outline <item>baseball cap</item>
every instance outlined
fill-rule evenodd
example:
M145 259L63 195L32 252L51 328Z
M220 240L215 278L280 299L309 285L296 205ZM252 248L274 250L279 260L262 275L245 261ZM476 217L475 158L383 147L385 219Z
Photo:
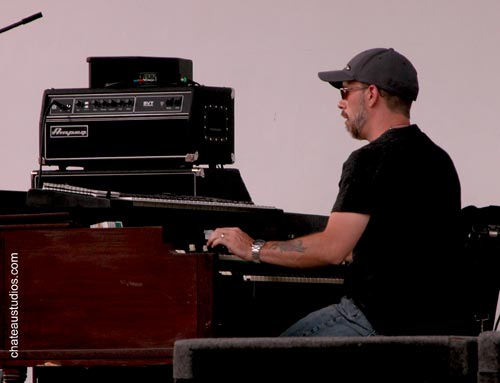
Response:
M328 82L333 86L341 89L343 81L357 81L370 84L373 84L382 89L406 99L416 100L419 90L417 74L416 70L410 61L392 48L373 48L362 52L353 57L342 70L329 71L319 72L318 75L321 80Z

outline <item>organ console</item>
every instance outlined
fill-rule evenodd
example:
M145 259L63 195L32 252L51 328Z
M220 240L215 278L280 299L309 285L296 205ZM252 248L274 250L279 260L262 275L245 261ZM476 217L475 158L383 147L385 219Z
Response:
M220 250L204 248L204 231L223 225L237 225L257 237L284 239L320 230L326 224L326 217L282 212L277 208L204 199L183 202L126 195L85 195L56 190L33 189L28 192L3 192L0 207L0 259L1 269L0 300L1 309L0 360L4 382L24 381L26 367L37 367L41 371L48 366L93 368L99 366L162 366L172 364L173 343L178 339L211 336L275 336L307 312L335 301L342 293L343 267L310 271L306 274L270 265L244 262ZM94 229L89 225L103 221L121 222L124 228ZM41 373L37 382L45 382Z

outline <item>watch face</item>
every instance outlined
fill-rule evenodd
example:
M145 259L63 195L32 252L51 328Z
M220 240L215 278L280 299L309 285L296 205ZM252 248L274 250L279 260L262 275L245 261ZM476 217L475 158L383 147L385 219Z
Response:
M259 240L255 240L252 244L252 255L254 262L260 263L260 251L265 242L264 240L258 239Z
M259 246L263 246L265 242L266 241L262 240L259 239L254 241L254 245Z

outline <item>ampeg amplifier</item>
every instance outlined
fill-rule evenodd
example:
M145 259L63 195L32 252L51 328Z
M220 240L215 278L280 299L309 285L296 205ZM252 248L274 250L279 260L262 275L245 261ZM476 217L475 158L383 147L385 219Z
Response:
M234 90L229 88L198 86L152 88L120 90L84 88L80 89L53 89L45 90L43 97L40 126L40 149L39 160L41 165L55 165L62 169L73 166L96 170L127 169L148 169L189 167L195 164L221 165L234 163Z

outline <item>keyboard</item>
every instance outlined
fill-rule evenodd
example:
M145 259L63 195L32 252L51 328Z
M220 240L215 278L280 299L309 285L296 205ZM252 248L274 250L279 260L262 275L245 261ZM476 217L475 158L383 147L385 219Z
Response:
M73 186L65 184L44 183L41 189L47 191L65 193L110 200L122 204L129 204L134 207L162 208L177 209L194 209L243 212L254 212L260 210L282 212L282 210L271 206L257 205L252 202L246 201L239 201L203 196L193 196L164 193L160 194L135 194L112 191L99 190Z
M239 258L233 255L227 254L219 254L219 274L223 277L228 277L239 278L245 282L291 283L328 284L339 285L343 284L346 271L346 265L336 265L328 266L312 269L298 269L290 268L268 264L257 264L250 262L243 261Z

